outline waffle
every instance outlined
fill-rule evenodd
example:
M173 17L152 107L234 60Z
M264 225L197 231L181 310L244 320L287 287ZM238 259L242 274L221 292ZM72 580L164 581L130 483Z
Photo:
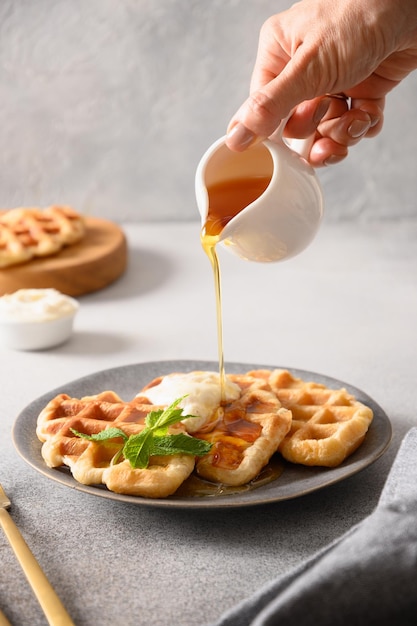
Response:
M75 480L86 485L106 485L108 489L114 492L158 499L173 494L194 469L194 457L187 455L163 456L152 456L147 469L134 469L126 459L116 463L111 462L123 446L122 440L113 439L102 442L89 441L75 435L71 429L90 435L111 427L117 427L124 431L128 436L140 433L144 427L145 416L152 410L163 408L144 402L123 402L119 396L112 391L105 391L97 395L84 397L80 399L72 398L65 394L60 394L50 401L38 416L36 434L43 443L41 453L48 467L68 466ZM183 425L179 424L170 427L169 433L176 433L184 431Z
M60 251L63 247L76 243L85 236L85 224L81 216L71 208L66 206L52 206L46 209L30 208L18 208L7 211L0 214L0 268L27 262L34 258L52 255Z
M144 428L146 415L151 411L165 408L167 404L152 404L145 394L162 381L161 376L144 387L131 402L124 402L113 390L77 399L61 393L50 401L38 416L36 433L42 443L42 456L49 467L68 466L76 480L84 484L103 484L114 492L160 499L173 494L193 471L206 480L231 486L243 485L256 478L276 452L292 463L314 466L334 467L340 464L362 443L373 417L372 410L359 402L343 388L333 390L314 382L307 382L295 377L286 370L254 370L244 374L229 374L226 379L238 387L238 394L220 406L213 407L206 421L193 436L213 443L210 453L198 458L189 455L151 456L147 469L134 469L127 460L114 461L124 444L121 440L113 439L102 442L92 442L74 435L71 429L87 434L95 434L111 427L120 427L128 436L140 433ZM171 427L169 433L187 432L189 417Z
M276 395L269 389L266 381L244 374L228 374L226 383L237 388L237 394L229 392L231 399L224 401L221 406L213 406L211 412L200 425L200 430L195 430L195 421L184 420L185 428L196 437L208 441L214 445L207 455L196 459L196 473L204 479L230 486L241 486L256 478L275 452L291 425L291 412L282 407ZM205 407L201 388L193 389L192 380L193 375L204 375L211 376L212 372L191 372L188 393L196 398L190 401L193 406L200 404L200 411ZM164 378L174 381L177 374L173 373L153 380L140 391L137 398L146 398L146 393L160 385Z
M213 429L209 432L197 433L193 436L199 437L213 444L212 448L208 454L196 460L196 473L204 479L230 486L241 486L256 478L278 448L291 426L291 412L282 407L275 394L266 388L264 382L247 375L228 375L228 379L237 384L241 389L240 397L222 407L218 412L218 418Z
M343 388L333 390L314 382L306 382L293 376L286 370L260 370L249 372L250 375L267 383L267 388L275 394L283 406L292 412L292 426L278 448L284 458L294 463L313 466L335 467L341 463L358 448L363 441L373 418L373 413L371 409L358 401Z

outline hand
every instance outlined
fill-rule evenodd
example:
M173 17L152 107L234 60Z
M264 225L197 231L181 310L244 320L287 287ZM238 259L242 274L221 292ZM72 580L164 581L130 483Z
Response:
M284 118L290 116L283 134L297 139L316 134L308 159L315 166L338 162L348 154L348 148L364 137L373 137L382 129L385 96L404 78L417 67L417 2L410 0L395 1L391 0L303 0L285 11L268 19L261 30L257 57L250 87L250 95L229 123L227 144L230 149L241 151L253 143L270 136Z

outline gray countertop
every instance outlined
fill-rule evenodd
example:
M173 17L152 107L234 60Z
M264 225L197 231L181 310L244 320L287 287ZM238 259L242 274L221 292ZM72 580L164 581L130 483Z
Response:
M0 480L12 501L11 514L78 626L109 626L113 624L167 626L204 626L217 619L221 613L277 575L289 569L366 517L374 508L404 434L417 422L416 400L417 360L417 221L325 223L315 241L303 255L279 265L248 264L222 251L220 255L223 287L225 360L302 369L337 378L366 392L385 410L393 426L393 439L387 452L368 468L342 482L301 498L249 508L201 510L159 508L118 502L78 492L45 477L23 461L13 447L11 432L17 415L35 399L78 378L102 370L141 362L184 359L217 361L217 349L214 291L210 265L200 246L198 223L123 224L129 243L129 266L125 275L105 290L80 298L80 309L71 341L46 352L23 352L1 349ZM0 538L0 607L14 626L39 626L47 623L4 537Z

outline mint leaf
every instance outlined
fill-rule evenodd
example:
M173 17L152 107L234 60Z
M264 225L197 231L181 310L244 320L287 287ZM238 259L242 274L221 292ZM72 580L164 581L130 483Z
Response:
M163 410L150 411L145 420L145 425L153 430L165 429L169 426L179 422L186 417L182 413L184 409L175 407L187 396L185 395L176 400L169 406Z
M179 434L163 436L154 436L152 442L151 455L165 455L188 454L195 456L202 456L206 454L210 451L212 444L206 441L186 435L184 432Z
M90 441L103 442L115 438L122 438L124 442L123 448L114 456L113 463L117 462L121 455L135 468L145 469L149 463L150 456L163 456L181 454L187 454L197 456L202 456L208 453L212 446L210 443L190 436L184 433L168 435L168 427L177 423L184 419L197 416L183 415L183 409L176 406L187 396L182 396L173 402L169 407L152 411L145 417L145 427L139 434L128 436L120 429L115 427L106 429L96 434L90 435L71 429L74 434Z
M89 435L78 431L72 428L70 429L75 435L88 440L91 441L103 442L104 441L115 438L122 438L126 441L128 440L128 436L119 428L112 427L112 428L105 429L96 434Z
M146 428L140 433L129 437L123 448L123 455L130 463L133 468L138 468L143 469L147 467L149 463L149 458L151 454L151 450L153 434L151 430Z

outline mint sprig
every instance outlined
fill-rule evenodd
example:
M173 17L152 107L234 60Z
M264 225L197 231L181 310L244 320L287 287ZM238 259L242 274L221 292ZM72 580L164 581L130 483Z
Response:
M213 445L208 442L183 433L175 434L168 434L168 428L184 419L197 416L188 415L184 416L182 408L176 408L186 395L174 401L171 405L164 409L152 411L145 417L145 428L138 434L128 436L121 428L112 427L91 435L79 432L75 429L70 429L74 434L90 441L101 442L116 438L122 438L124 443L122 448L113 460L114 463L122 456L129 461L133 468L145 469L148 465L151 456L163 456L185 454L196 456L202 456L208 453Z

